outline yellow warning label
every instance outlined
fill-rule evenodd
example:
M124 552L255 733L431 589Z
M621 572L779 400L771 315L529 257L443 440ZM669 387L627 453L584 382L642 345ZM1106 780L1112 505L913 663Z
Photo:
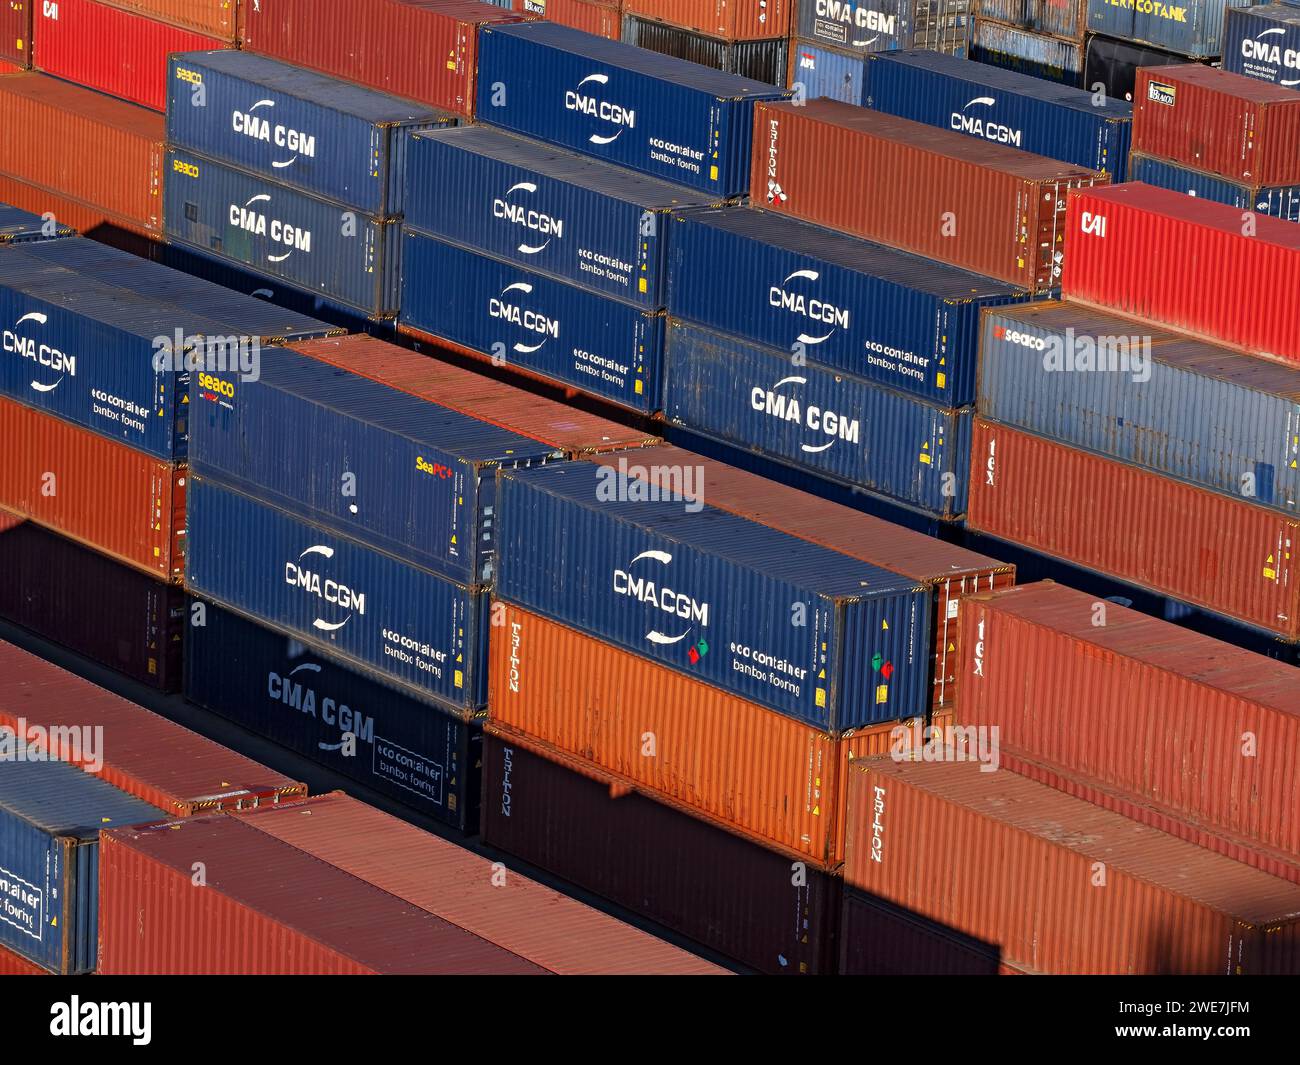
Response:
M826 704L826 691L822 688L817 688L815 692L815 705L819 707L824 707Z
M718 168L715 164L710 167L710 180L716 181L718 178Z
M889 627L887 620L882 619L882 631L888 631Z
M876 704L883 704L887 702L888 696L888 684L883 684L876 687Z
M463 671L457 670L454 674L454 685L457 689L463 687Z

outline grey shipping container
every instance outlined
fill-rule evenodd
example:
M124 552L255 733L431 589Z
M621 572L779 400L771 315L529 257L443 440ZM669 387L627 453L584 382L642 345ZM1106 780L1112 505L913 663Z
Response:
M797 13L797 36L809 42L859 53L916 47L952 54L963 54L968 44L972 5L969 0L855 0L800 0Z
M1294 88L1300 85L1300 9L1287 4L1267 4L1253 7L1233 7L1227 10L1222 69L1245 76Z
M622 39L625 43L775 86L785 87L789 41L783 37L754 40L732 41L625 13L622 24Z
M1088 0L979 0L978 10L981 17L1039 33L1077 40L1082 38L1087 27L1087 14Z
M1019 72L1050 81L1081 88L1084 68L1084 51L1081 41L1071 41L1010 26L983 18L975 18L969 57L982 63Z
M1088 30L1140 44L1147 44L1195 59L1217 57L1223 55L1223 35L1226 10L1235 7L1248 7L1251 0L1186 0L1180 4L1166 3L1161 0L1088 0Z
M1130 158L1130 175L1132 180L1229 205L1245 211L1257 212L1292 222L1300 222L1300 185L1265 187L1245 185L1166 160L1132 151Z

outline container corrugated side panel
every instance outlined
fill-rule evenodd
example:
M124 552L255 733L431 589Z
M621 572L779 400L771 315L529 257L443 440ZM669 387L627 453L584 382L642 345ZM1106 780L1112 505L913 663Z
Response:
M1132 180L1230 206L1240 210L1255 211L1293 223L1300 222L1300 185L1277 187L1257 187L1238 183L1165 160L1134 152L1130 155L1130 171Z
M1226 9L1250 6L1249 0L1191 0L1184 6L1133 3L1119 4L1102 0L1087 0L1088 30L1133 42L1147 44L1193 58L1215 58L1223 54L1223 29Z
M24 957L0 946L0 976L23 976L52 975L51 970L38 965Z
M807 40L797 39L791 45L789 85L797 90L801 87L805 99L828 98L856 105L863 103L865 73L863 57L818 45Z
M56 219L48 221L39 215L0 202L0 243L15 243L57 238L75 235L72 228Z
M997 0L981 0L978 14L1002 23L1042 33L1081 41L1087 28L1087 0Z
M1054 36L1030 32L976 16L973 22L970 57L978 62L1015 71L1054 82L1080 88L1084 67L1084 51L1080 42L1063 40Z
M0 174L0 199L38 215L49 214L74 231L82 233L93 233L96 241L104 241L138 256L153 255L161 233L152 233L141 223L107 211L100 207L71 199L51 189L28 183L4 174Z
M1213 493L1185 483L977 418L974 427L968 527L1218 613L1294 641L1300 637L1300 581L1294 571L1300 521L1254 504Z
M625 0L624 9L629 14L714 36L730 41L769 37L782 38L789 36L793 4L785 0L721 0L710 5L693 0Z
M489 620L485 594L405 563L229 489L204 476L191 475L188 514L189 546L186 580L187 588L240 612L297 635L303 642L363 669L374 670L418 694L440 700L454 711L470 717L486 700L486 681L482 664Z
M238 40L238 16L241 5L240 0L102 0L112 6L177 25L188 27L202 33L208 33L233 43Z
M695 32L676 25L626 14L623 20L622 40L626 43L764 83L784 87L787 65L788 40L783 36L751 40L730 40L710 34Z
M20 68L28 68L31 64L31 41L32 7L34 0L5 0L0 6L0 61L10 62Z
M965 474L970 462L970 409L955 411L812 364L792 367L788 354L672 319L665 348L665 417L673 423L850 486L878 493L948 521L957 519L965 510Z
M1294 87L1300 83L1300 11L1286 4L1269 4L1249 7L1228 7L1225 18L1222 67L1225 71L1268 82Z

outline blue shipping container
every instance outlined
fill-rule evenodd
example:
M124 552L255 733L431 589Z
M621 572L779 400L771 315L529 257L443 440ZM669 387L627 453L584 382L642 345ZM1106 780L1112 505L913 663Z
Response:
M173 145L379 217L401 216L405 145L410 132L455 124L456 118L422 105L245 51L226 50L172 54L168 66L167 139Z
M550 22L538 22L483 28L479 35L477 119L724 198L741 195L748 191L754 102L790 98L788 91L618 42L614 42Z
M1142 323L1071 304L1049 302L1021 308L1002 308L985 315L979 412L991 419L1233 496L1291 513L1300 509L1300 367L1245 356L1190 337L1154 330Z
M358 376L285 348L263 351L260 379L247 383L232 374L193 374L190 395L190 461L228 484L418 565L468 583L491 579L495 536L495 469L500 465L540 463L559 454L547 445Z
M843 730L924 713L928 702L929 594L905 578L688 499L631 499L613 470L586 463L569 463L501 473L498 596L820 729Z
M1248 7L1251 0L1191 0L1180 4L1143 0L1088 0L1088 31L1169 50L1193 58L1218 57L1223 55L1223 34L1226 10L1235 7Z
M0 774L0 945L56 972L67 975L92 972L97 964L98 840L100 829L165 821L168 814L67 762L45 760L45 747L28 747L26 739L5 728L0 731L0 753L4 766Z
M864 59L862 55L849 53L813 44L805 40L797 40L794 45L794 67L792 77L792 87L803 94L804 99L811 100L824 97L859 106L863 104Z
M51 217L47 219L4 203L0 203L0 244L43 240L75 235L74 229L58 222Z
M380 219L175 148L168 150L164 173L164 222L167 238L227 258L274 278L373 317L393 316L397 310L399 276L400 224Z
M1107 98L1098 103L1090 92L939 53L914 50L872 54L865 58L864 104L872 109L1111 174L1112 182L1125 182L1132 124L1132 104Z
M668 306L670 314L840 370L954 408L974 401L980 307L1028 300L1028 293L1009 284L781 216L744 209L686 211L674 217L670 241Z
M663 316L638 306L408 229L404 238L404 266L401 325L489 357L498 365L514 366L648 414L660 410Z
M980 63L1020 72L1037 78L1081 88L1084 66L1083 44L1024 30L977 18L974 23L969 57Z
M968 8L965 3L948 2L946 11L940 12L941 2L920 0L800 0L797 6L797 35L807 41L860 54L925 45L934 48L935 42L917 39L918 7L922 16L934 21L944 16L957 17Z
M484 660L489 619L486 594L418 568L228 488L193 467L188 487L186 585L191 591L299 637L303 642L340 658L356 668L373 671L417 693L437 699L467 717L484 704L486 695Z
M668 223L674 208L709 204L709 196L481 125L415 136L409 146L407 226L656 310L663 306Z
M337 773L407 805L433 819L470 833L477 831L482 735L480 728L392 690L321 655L294 639L207 603L203 626L191 626L186 638L185 681L186 698ZM353 736L351 755L345 733Z
M1270 4L1255 7L1231 8L1227 12L1223 50L1223 69L1233 73L1293 88L1300 85L1300 10L1285 4Z
M1254 211L1293 222L1300 222L1300 185L1276 187L1251 187L1171 162L1134 152L1129 159L1132 180L1225 204L1244 210Z
M964 513L970 453L971 412L941 408L914 397L811 364L792 366L789 354L670 319L665 352L665 416L675 424L847 485L881 494L947 521Z

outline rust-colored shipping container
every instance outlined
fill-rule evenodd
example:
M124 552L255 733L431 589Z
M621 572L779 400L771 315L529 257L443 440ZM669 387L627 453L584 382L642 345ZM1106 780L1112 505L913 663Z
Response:
M1132 139L1135 150L1257 187L1300 184L1300 96L1293 89L1199 64L1138 68L1135 88Z
M179 583L184 573L185 502L187 471L84 429L0 397L0 506L159 578Z
M395 896L557 975L721 975L726 971L510 870L502 879L493 876L492 862L337 791L323 796L239 815L248 825Z
M1185 819L1201 829L1225 834L1281 853L1300 866L1300 822L1295 801L1300 794L1300 687L1294 667L1047 581L963 602L963 624L980 634L977 658L968 653L961 724L999 727L1002 744L1025 757L1104 788L1115 789L1173 819Z
M218 38L227 43L235 43L238 39L238 13L245 0L100 0L108 5ZM256 0L260 4L266 0Z
M659 443L660 438L529 393L461 368L363 334L297 342L286 345L293 350L361 376L464 413L544 443L573 457L645 447Z
M622 27L621 6L619 0L511 0L510 8L517 13L536 15L554 22L611 40L620 40Z
M31 19L32 5L40 0L0 0L0 63L9 63L20 70L31 66Z
M693 475L706 504L911 578L934 589L932 648L934 660L932 708L949 710L957 703L960 654L960 620L957 604L964 595L996 590L1014 585L1015 567L744 471L666 444L633 456L608 456L597 461L629 478L644 479L661 487L681 491L683 471L696 471Z
M1049 974L1300 974L1300 887L1009 772L984 773L974 762L874 760L856 763L850 774L845 886L864 891L996 948L1009 965Z
M477 35L481 25L519 22L534 17L471 0L264 0L244 7L242 17L243 48L472 118L477 78Z
M967 524L970 529L1004 539L1255 626L1289 640L1300 639L1300 574L1295 567L1300 520L1252 503L1216 493L976 417L974 425Z
M515 975L542 974L545 970L230 816L218 814L154 826L101 832L99 850L98 973L106 975L263 975L460 974ZM203 887L194 886L198 870L202 871Z
M161 233L151 233L138 223L111 214L103 210L66 197L51 190L27 183L0 173L0 201L38 215L49 213L60 223L96 240L147 258L155 252L161 239Z
M732 41L787 37L791 34L793 0L624 0L624 9L627 13L653 19Z
M757 207L786 214L961 267L1041 293L1060 283L1068 190L1108 184L1109 175L827 98L801 104L760 102L756 106L750 201Z
M50 189L59 194L128 221L148 233L161 233L161 195L165 132L165 117L148 110L42 74L31 72L0 78L0 172L31 185Z
M15 953L0 946L0 976L52 975L49 971Z

